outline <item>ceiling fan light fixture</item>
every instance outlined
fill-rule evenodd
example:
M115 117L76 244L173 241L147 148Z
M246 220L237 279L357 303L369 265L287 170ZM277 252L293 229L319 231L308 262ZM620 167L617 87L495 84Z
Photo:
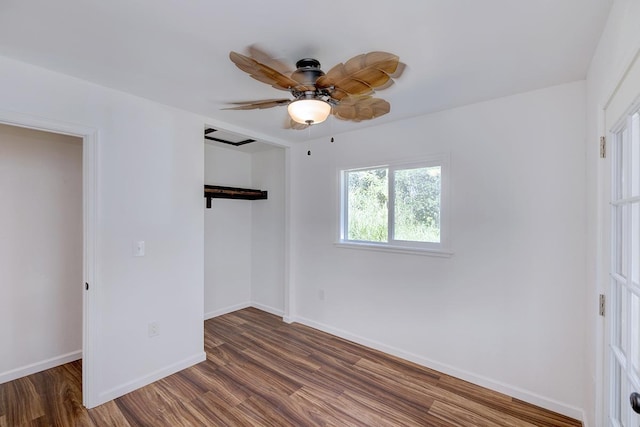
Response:
M317 99L301 99L291 102L288 106L288 112L292 120L298 123L305 124L317 124L325 121L331 112L331 105L325 101Z

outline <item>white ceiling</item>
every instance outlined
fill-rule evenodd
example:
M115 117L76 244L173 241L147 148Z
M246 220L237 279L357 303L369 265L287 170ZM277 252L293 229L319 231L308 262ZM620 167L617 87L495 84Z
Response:
M341 132L585 78L587 69L613 0L404 0L394 1L358 0L327 0L320 2L297 0L105 0L1 0L0 5L0 54L190 111L277 141L299 141ZM363 52L381 50L396 53L407 67L394 86L376 94L392 103L390 114L368 122L354 123L333 119L304 131L283 129L287 115L285 107L250 111L222 111L227 102L287 97L286 93L254 80L234 66L228 58L229 51L245 52L249 45L256 45L292 66L302 57L318 58L324 70Z

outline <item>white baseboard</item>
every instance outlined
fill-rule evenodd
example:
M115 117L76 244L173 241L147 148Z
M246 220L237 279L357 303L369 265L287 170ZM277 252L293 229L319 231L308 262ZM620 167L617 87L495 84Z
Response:
M0 384L39 372L77 360L82 359L82 349L74 352L69 353L42 361L34 363L8 371L0 374Z
M226 314L239 310L253 306L250 302L246 302L242 303L208 312L204 314L204 320L206 320Z
M255 308L280 317L283 317L284 311L276 308L259 303L255 302L247 302L218 309L204 314L204 320L206 320L227 314L250 307L254 307Z
M296 317L288 320L300 323L305 325L371 348L393 355L443 373L507 395L578 420L583 421L585 417L582 409L542 396L530 391L460 369L447 364L428 359L418 355L372 340L365 338L331 326L301 317Z
M283 317L284 313L284 311L283 310L274 308L260 303L254 302L252 302L250 306L260 310L274 315L279 317Z
M291 316L284 316L283 319L284 322L288 324L294 323L295 321L295 317Z
M206 354L204 351L195 355L163 368L155 371L150 374L124 384L111 389L99 395L97 406L117 398L149 384L206 360Z

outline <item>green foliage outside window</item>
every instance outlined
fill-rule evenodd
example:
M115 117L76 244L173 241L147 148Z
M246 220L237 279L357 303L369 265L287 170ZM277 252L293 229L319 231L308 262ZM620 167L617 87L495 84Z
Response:
M394 212L395 218L395 240L426 242L440 242L440 191L441 187L440 178L440 167L405 169L395 171L395 208Z
M348 240L379 242L386 242L388 238L388 191L387 168L348 172Z
M395 195L394 216L394 240L425 242L440 242L440 214L441 166L394 170L393 190ZM388 228L389 196L388 168L373 169L347 172L347 197L348 231L347 240L377 242L387 242L389 237Z

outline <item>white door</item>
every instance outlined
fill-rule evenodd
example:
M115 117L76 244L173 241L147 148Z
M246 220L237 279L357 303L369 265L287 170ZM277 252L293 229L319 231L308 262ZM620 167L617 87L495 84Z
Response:
M608 390L607 413L610 426L640 427L640 359L640 50L638 50L605 107L605 126L608 134L611 178L609 205L610 241L609 286L610 314L608 318L607 347Z
M610 287L611 311L609 341L609 417L611 426L640 426L640 393L640 378L640 114L637 108L625 114L613 129L610 137L611 157L611 247Z

